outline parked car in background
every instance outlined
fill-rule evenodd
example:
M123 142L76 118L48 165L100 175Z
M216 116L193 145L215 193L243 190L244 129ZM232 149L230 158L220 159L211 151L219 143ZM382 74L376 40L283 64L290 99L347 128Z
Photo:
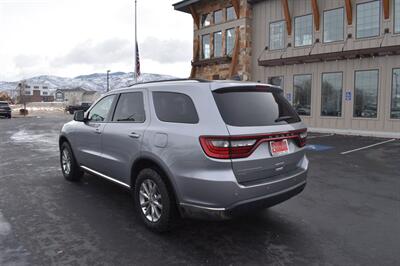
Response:
M90 108L91 104L92 103L83 103L80 105L71 105L66 107L66 112L70 112L68 113L73 114L77 111L81 111L80 110L85 112L86 111Z
M110 92L97 101L86 113L79 111L75 113L74 120L64 125L59 138L60 160L63 176L70 181L79 181L84 171L104 178L132 190L136 208L143 222L150 228L157 231L165 231L180 217L226 219L248 211L256 211L282 202L301 192L305 188L308 163L304 149L308 131L295 111L283 96L282 90L274 86L255 83L184 80L148 83Z
M8 102L2 101L0 101L0 116L6 117L7 118L11 118L12 116L11 114L12 112Z

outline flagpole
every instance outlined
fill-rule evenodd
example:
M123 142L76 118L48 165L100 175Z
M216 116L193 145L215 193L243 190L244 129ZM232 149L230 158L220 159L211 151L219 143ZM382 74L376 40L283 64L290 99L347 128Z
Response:
M134 59L135 64L134 67L135 69L134 74L135 72L134 77L135 83L137 83L137 62L138 64L137 59L138 59L137 56L138 49L137 46L137 0L135 0L135 40L134 44L135 50L135 61Z

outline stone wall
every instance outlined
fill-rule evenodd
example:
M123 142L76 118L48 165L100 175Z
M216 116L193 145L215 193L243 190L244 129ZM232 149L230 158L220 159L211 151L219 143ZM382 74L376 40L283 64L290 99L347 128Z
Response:
M199 20L200 29L194 22L193 61L194 72L192 69L193 78L210 79L238 79L247 81L251 79L251 26L252 12L251 5L245 0L239 0L240 4L240 16L235 20L227 21L225 9L233 5L231 0L218 0L214 1L201 1L193 6ZM236 55L225 55L220 58L215 58L211 52L211 59L201 59L201 36L205 34L210 34L210 39L211 51L213 51L213 32L222 31L222 50L225 51L226 41L225 30L229 28L239 28L239 49L236 64L234 61ZM212 26L201 28L201 20L202 14L212 13L221 9L223 10L223 22L215 25L211 24ZM234 67L232 72L232 67Z

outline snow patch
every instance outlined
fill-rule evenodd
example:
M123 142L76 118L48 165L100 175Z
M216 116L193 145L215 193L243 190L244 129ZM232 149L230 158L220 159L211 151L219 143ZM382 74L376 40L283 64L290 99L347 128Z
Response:
M49 144L53 146L57 146L57 140L54 134L39 134L29 131L24 130L20 130L12 135L10 138L13 142L18 143L26 143L45 144Z
M11 230L11 227L9 223L7 222L6 221L1 212L0 213L0 236L5 236L9 234L10 234Z

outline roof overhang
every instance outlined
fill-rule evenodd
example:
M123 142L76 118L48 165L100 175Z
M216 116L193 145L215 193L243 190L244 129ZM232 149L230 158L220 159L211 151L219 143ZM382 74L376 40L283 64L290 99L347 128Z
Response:
M202 0L185 0L178 2L174 4L173 5L175 10L176 10L187 13L191 13L189 7L190 5L195 4L201 1ZM248 0L248 3L253 4L264 1L267 1L265 0Z
M173 5L175 10L177 10L183 12L190 13L189 5L190 7L193 4L195 4L201 1L202 0L185 0L178 2L174 4Z

